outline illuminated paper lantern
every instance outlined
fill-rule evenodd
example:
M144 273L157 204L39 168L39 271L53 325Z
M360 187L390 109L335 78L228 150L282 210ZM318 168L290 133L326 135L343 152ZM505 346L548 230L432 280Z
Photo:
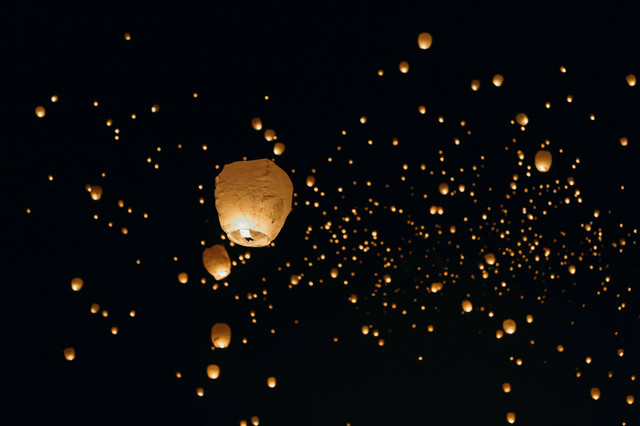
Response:
M472 311L473 307L471 302L470 301L465 299L465 300L462 301L462 307L463 311L468 313Z
M276 386L276 378L274 377L269 377L267 380L267 384L269 388L275 388Z
M218 244L204 250L202 257L203 257L203 263L206 269L216 280L220 280L228 276L231 270L231 263L230 258L224 246L220 244Z
M524 126L525 126L528 124L529 120L526 114L524 113L518 113L516 116L516 121L519 125Z
M425 50L429 49L431 47L432 43L432 35L426 32L424 32L419 34L418 39L418 44L420 48L420 49Z
M593 387L590 391L591 398L594 400L598 400L599 399L601 395L600 390L598 387Z
M72 279L71 283L71 287L73 291L80 291L82 288L84 283L82 279L78 277L76 277Z
M274 130L272 129L266 129L264 133L264 136L267 141L272 141L276 139L276 134Z
M516 323L513 319L508 319L503 321L503 326L504 332L508 334L512 334L515 333L516 329Z
M75 350L73 347L69 347L64 349L64 356L67 361L73 361L75 358Z
M35 113L38 118L43 118L45 115L45 108L42 106L37 106L35 109Z
M231 331L229 326L225 323L215 323L211 330L211 338L213 345L217 348L226 348L229 346L231 337Z
M253 426L259 426L259 418L258 416L254 416L251 418L251 422Z
M207 376L211 379L216 379L218 378L220 373L220 369L218 365L214 364L211 364L207 366Z
M409 69L409 65L408 62L404 61L401 61L399 65L399 69L401 73L407 73Z
M484 255L485 262L489 265L494 265L496 261L496 258L494 254L492 253L488 253Z
M504 393L510 393L511 391L511 384L508 382L504 382L502 388Z
M282 155L285 149L285 144L280 142L278 142L274 144L273 151L275 155Z
M515 423L516 417L515 413L513 412L508 412L506 416L507 422L511 424Z
M494 85L494 86L499 87L503 84L504 78L502 75L498 74L495 74L492 81Z
M546 150L539 150L536 154L534 159L535 165L538 171L542 172L546 172L550 169L552 162L552 156L550 152Z
M291 209L293 185L288 175L273 162L267 159L249 161L240 161L225 165L222 171L215 179L215 205L218 213L221 226L231 241L242 246L255 247L263 247L269 245L276 237L282 228Z
M257 118L253 118L251 122L252 128L257 131L261 130L262 128L262 122L260 118L256 117Z
M628 85L631 86L635 86L636 84L636 77L634 74L630 74L626 76L626 80Z
M441 183L439 186L439 192L443 195L447 195L449 192L449 185L446 183Z
M96 201L100 199L103 193L103 190L101 186L97 185L91 185L93 186L89 186L89 190L91 198Z

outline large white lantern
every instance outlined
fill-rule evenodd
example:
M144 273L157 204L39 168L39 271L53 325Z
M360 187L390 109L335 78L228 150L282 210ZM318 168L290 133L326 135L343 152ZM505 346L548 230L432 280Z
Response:
M230 240L239 245L250 247L263 247L269 245L276 237L280 231L291 209L293 185L288 175L272 161L267 159L240 161L225 165L222 171L215 179L215 203L221 226Z
M228 276L231 270L231 263L230 258L224 246L220 244L217 244L204 250L203 255L203 263L206 269L216 280L220 280Z

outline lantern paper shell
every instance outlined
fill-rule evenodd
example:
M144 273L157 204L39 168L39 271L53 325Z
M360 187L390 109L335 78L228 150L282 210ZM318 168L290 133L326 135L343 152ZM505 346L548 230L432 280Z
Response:
M225 348L229 346L231 337L231 331L229 326L225 323L215 323L211 330L211 338L213 345L217 348Z
M550 169L552 162L552 156L550 152L546 150L541 150L536 153L534 162L536 167L538 171L542 172L546 172Z
M291 208L293 189L293 185L288 175L272 161L267 159L247 161L240 161L225 165L221 173L215 179L215 203L221 226L231 241L242 246L253 247L263 247L269 245L276 237L282 228Z
M220 244L218 244L204 250L203 255L203 263L206 269L216 280L220 280L228 276L231 270L231 263L230 258L224 246Z

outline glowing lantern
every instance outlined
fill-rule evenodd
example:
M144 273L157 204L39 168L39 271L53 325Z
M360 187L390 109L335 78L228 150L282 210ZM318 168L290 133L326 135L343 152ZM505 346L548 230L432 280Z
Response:
M420 48L420 49L425 50L429 49L431 47L432 43L432 37L429 33L425 32L419 34L418 39L418 44Z
M93 303L90 308L90 312L93 314L97 314L100 309L100 308L99 304L95 303Z
M534 162L536 167L538 171L543 172L547 172L550 168L552 161L552 157L550 152L546 150L540 150L536 153Z
M260 118L256 117L257 118L253 118L251 122L251 125L254 130L258 131L262 129L262 123Z
M525 126L528 124L529 120L526 114L524 113L518 113L516 116L516 121L519 125L524 126Z
M45 108L42 106L37 106L35 109L35 113L38 118L43 118L45 115Z
M628 139L625 137L621 137L619 141L620 141L620 145L623 146L627 146L628 144Z
M408 62L404 61L401 61L399 65L399 69L401 73L407 73L409 69L409 65Z
M313 187L315 184L315 177L312 175L308 175L306 179L306 185L309 187Z
M526 317L526 322L528 323L532 323L533 321L533 315L529 314Z
M468 313L472 311L473 307L471 302L470 301L465 299L465 300L462 301L462 307L463 311Z
M76 277L72 279L71 283L71 287L73 291L80 291L82 288L84 283L82 279L78 277Z
M215 202L221 226L231 241L244 246L253 247L263 247L269 245L276 237L280 231L291 209L293 186L289 176L273 162L267 159L249 161L240 161L225 165L221 173L216 177Z
M338 276L338 269L336 268L332 268L330 272L330 276L333 278L337 278Z
M573 275L576 271L576 267L574 265L570 265L568 269L569 273Z
M632 395L627 395L626 397L626 401L628 405L632 405L634 402L634 396Z
M274 377L269 377L267 380L267 384L269 388L275 388L276 386L276 378Z
M484 255L485 262L489 265L494 265L496 261L495 255L492 253L488 253Z
M203 397L204 395L204 389L201 387L200 387L196 389L196 393L199 397Z
M294 274L295 275L291 275L290 279L290 283L293 285L297 285L299 282L299 276Z
M442 283L438 282L433 282L431 286L431 292L435 293L441 290L442 290L443 286Z
M363 325L361 328L361 331L363 335L367 335L369 332L369 327L367 325Z
M97 185L93 185L89 187L89 189L90 195L93 200L100 200L101 197L103 192L101 186Z
M277 155L282 155L285 149L285 144L281 143L282 142L278 142L274 145L273 150L274 154Z
M502 75L498 74L495 74L492 81L494 85L494 86L499 87L503 84L504 78Z
M354 304L357 303L357 298L358 300L357 294L351 294L349 297L349 301Z
M504 332L508 334L512 334L515 333L516 329L516 323L513 319L508 319L503 321L503 328Z
M217 280L223 279L228 276L231 270L231 263L230 258L224 246L220 244L218 244L206 249L205 249L202 256L204 265L207 271Z
M480 86L480 81L478 80L472 80L471 85L471 89L474 91L478 91Z
M253 426L258 426L259 424L259 418L257 416L253 416L251 419L251 422Z
M509 382L505 382L504 384L503 382L502 388L504 393L510 393L511 391L511 386Z
M443 195L447 195L449 192L449 185L446 183L441 183L439 186L439 192Z
M230 328L227 324L223 323L215 323L211 330L211 338L213 345L217 348L225 348L229 346L231 337L231 332Z
M595 387L593 387L592 389L591 387L590 394L592 399L597 400L599 399L601 394L599 388Z
M185 284L188 282L188 274L185 272L183 272L178 274L178 279L180 283Z
M516 416L514 412L508 412L506 416L507 422L511 424L512 424L515 422Z
M207 376L211 379L216 379L218 378L220 373L220 369L218 365L212 364L211 364L207 366Z
M264 133L264 137L267 141L271 141L275 139L276 138L276 134L274 130L270 129L266 129Z
M636 84L636 78L634 74L630 74L626 76L626 80L628 85L631 86L635 86Z
M504 335L504 334L503 330L500 329L496 331L496 337L497 339L501 339Z
M67 361L73 361L75 358L75 350L73 347L69 347L64 349L64 356Z

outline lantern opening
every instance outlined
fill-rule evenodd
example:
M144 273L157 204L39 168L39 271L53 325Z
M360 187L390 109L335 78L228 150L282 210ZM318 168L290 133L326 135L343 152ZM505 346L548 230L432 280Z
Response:
M251 231L247 229L240 229L239 231L241 235L247 242L251 242L255 240L254 239L251 235Z

